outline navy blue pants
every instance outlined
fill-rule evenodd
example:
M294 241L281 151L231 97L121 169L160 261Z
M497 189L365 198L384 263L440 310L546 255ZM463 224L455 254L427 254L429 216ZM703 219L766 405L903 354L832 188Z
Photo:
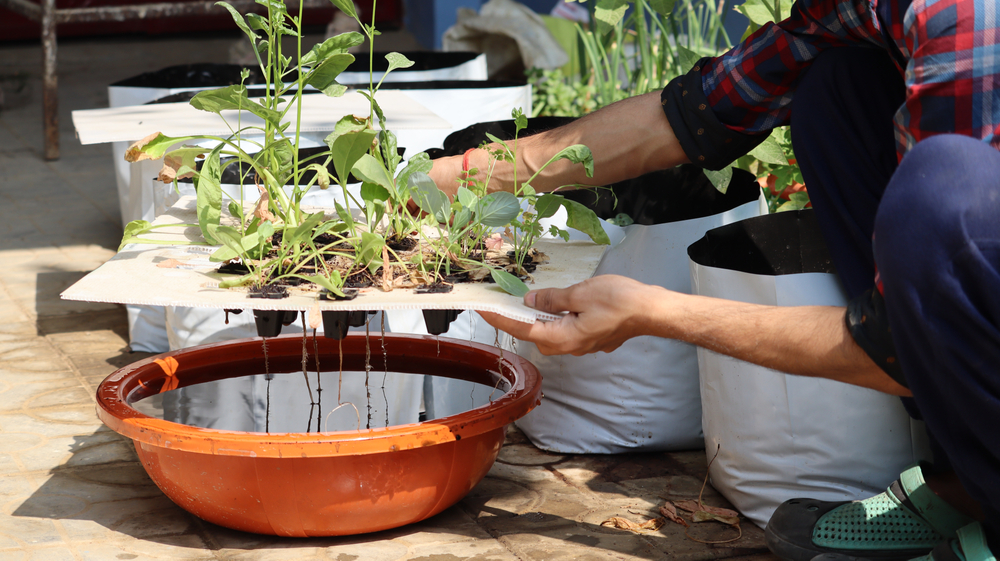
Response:
M815 61L797 89L791 118L793 144L817 217L846 290L852 298L872 287L877 263L898 359L914 397L906 404L912 415L924 419L933 442L937 467L949 465L987 514L985 526L993 552L1000 554L1000 152L979 140L948 133L921 141L897 164L891 118L904 99L904 83L888 56L874 49L843 48L825 52Z

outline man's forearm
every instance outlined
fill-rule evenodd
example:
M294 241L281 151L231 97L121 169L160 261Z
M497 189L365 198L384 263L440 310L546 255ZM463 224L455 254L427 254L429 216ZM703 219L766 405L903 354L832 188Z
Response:
M875 364L853 340L844 323L844 308L823 306L778 307L757 305L692 295L676 295L666 306L663 299L650 300L657 304L645 307L644 315L650 334L682 340L728 356L791 374L827 378L896 395L911 395L908 390L893 380Z
M547 167L531 185L536 191L547 192L562 186L571 184L606 185L657 170L670 168L688 161L675 136L661 108L658 91L618 102L582 118L566 126L519 139L517 143L517 183L524 183L552 157L562 149L575 144L582 144L590 148L595 160L594 177L586 177L583 166L562 160ZM498 161L490 181L490 190L514 190L514 167ZM489 158L485 151L477 150L470 154L470 166L480 170L479 178L484 180ZM512 149L515 143L507 142Z

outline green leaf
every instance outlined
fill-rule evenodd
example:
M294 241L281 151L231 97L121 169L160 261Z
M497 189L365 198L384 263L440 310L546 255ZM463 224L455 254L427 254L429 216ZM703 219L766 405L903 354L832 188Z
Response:
M648 2L651 9L663 16L669 16L673 12L676 0L649 0Z
M338 202L335 202L335 209L337 214L344 223L347 224L352 231L355 223L353 217L349 211Z
M326 93L329 88L330 92L329 97L340 97L346 90L346 86L337 83L336 79L356 58L350 54L334 54L325 58L316 65L307 75L306 84L314 87Z
M594 170L594 163L593 156L590 150L587 146L580 144L576 144L565 148L554 156L555 159L566 159L573 163L582 163L585 168L586 177L592 177Z
M236 278L228 278L219 282L219 288L230 288L244 286L254 281L256 276L252 273Z
M360 192L362 199L367 203L371 203L375 201L387 201L390 197L388 190L381 186L373 183L363 182Z
M320 275L303 275L295 274L289 276L297 277L320 286L339 296L344 296L342 291L343 283L339 272L333 269L330 273L330 279Z
M433 167L433 163L425 152L420 152L411 157L405 167L399 173L396 180L396 186L403 188L408 188L409 184L409 179L412 174L418 172L429 173ZM399 194L401 198L409 198L408 192Z
M364 36L356 32L348 32L331 37L316 45L300 59L301 66L311 67L323 61L329 56L335 54L346 54L350 48L357 46L364 42Z
M516 218L520 211L520 205L518 199L511 193L504 191L492 193L487 195L481 199L474 209L477 221L486 226L493 227L501 227L507 225Z
M416 172L409 177L409 184L414 200L423 211L433 216L439 223L447 224L450 217L451 204L447 195L437 187L436 183L424 172Z
M621 22L625 14L628 4L626 0L598 0L593 17L597 20L597 29L599 34L605 35Z
M690 71L697 64L701 57L698 53L681 45L677 45L677 50L680 67L685 72Z
M118 252L122 250L124 246L131 242L140 235L144 234L152 229L152 225L150 222L143 220L135 220L128 223L125 228L121 243L118 248Z
M604 230L599 219L594 211L582 204L572 200L563 198L562 203L567 212L567 226L575 229L588 235L595 243L603 245L610 245L610 240Z
M727 167L717 171L709 170L707 169L703 170L705 175L719 192L724 194L726 193L733 174L733 167Z
M356 132L368 129L368 119L360 119L351 114L340 119L335 126L333 131L323 141L332 149L333 144L339 136L352 132Z
M395 69L412 67L415 63L399 52L390 52L385 57L388 62L388 67L385 73L387 74Z
M805 208L810 202L808 193L804 192L797 192L789 195L789 200L781 205L776 210L776 212L781 212L801 210Z
M361 237L361 245L358 256L360 261L373 273L378 267L382 265L382 249L385 244L385 239L376 234L368 232L362 232Z
M473 208L478 202L479 198L466 187L459 187L457 191L456 198L464 208Z
M204 161L201 172L194 177L194 186L196 190L197 198L196 206L200 229L206 241L213 244L218 243L213 237L209 229L209 225L218 225L221 217L221 205L222 199L220 155L223 145L219 144Z
M221 1L215 3L215 5L224 7L230 13L234 21L237 25L248 37L253 42L260 37L251 30L244 18L235 8L226 2Z
M549 193L541 196L535 202L534 206L536 213L538 219L544 219L553 216L562 205L564 198L562 196Z
M527 127L527 118L520 107L515 107L512 111L512 116L515 122L515 135L519 134L523 130Z
M259 232L255 232L240 238L239 232L234 229L222 226L213 228L214 235L225 244L220 248L210 255L209 260L215 262L226 261L238 257L248 257L260 246L261 240Z
M393 180L383 165L370 154L364 154L358 160L353 167L352 173L364 182L373 183L383 187L391 194L393 203L399 203Z
M313 231L324 219L324 212L319 212L310 215L300 224L290 231L287 229L284 231L283 242L294 245L304 243L311 241Z
M496 284L505 291L513 296L522 297L530 291L526 284L516 276L501 269L491 268L490 272L493 279Z
M375 136L375 131L368 129L363 129L358 131L342 134L334 140L331 149L334 166L339 184L345 186L351 170L372 146L372 142Z
M747 154L763 162L778 165L789 165L782 148L775 136L775 132L773 132L760 144Z
M374 98L369 92L362 90L358 92L368 99L371 105L373 111L378 118L379 122L382 126L384 130L385 117L383 112L381 108L377 102Z
M189 102L191 106L197 109L218 114L225 110L244 110L250 112L276 127L280 124L280 113L265 107L255 101L250 100L245 87L238 84L221 88L199 92Z
M330 0L333 5L349 16L358 21L358 16L355 10L353 0Z
M242 209L238 203L234 201L230 201L228 207L230 215L241 220L241 222L243 218Z

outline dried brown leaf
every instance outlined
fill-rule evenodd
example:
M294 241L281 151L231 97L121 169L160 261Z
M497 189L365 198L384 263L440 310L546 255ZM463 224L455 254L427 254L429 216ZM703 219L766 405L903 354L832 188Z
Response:
M151 141L158 137L162 133L158 132L155 132L133 143L127 150L125 156L125 160L129 162L136 162L144 160L151 160L154 158L142 151L142 148Z
M668 501L664 505L659 508L659 511L665 518L683 526L687 527L690 525L677 513L676 509L672 503Z
M500 249L504 243L502 235L498 233L495 233L490 236L486 238L484 242L486 249Z
M641 529L654 531L659 529L663 526L665 522L665 518L655 518L647 521L640 525Z
M176 179L180 179L189 178L194 176L194 172L188 172L179 176L178 177L177 172L185 163L182 158L167 153L164 157L164 164L159 173L158 180L166 184L172 183Z
M614 516L602 522L600 526L610 526L621 529L629 530L635 532L640 532L640 525L625 518Z
M696 513L699 511L703 511L718 516L726 518L738 518L738 514L736 511L729 509L701 504L694 500L676 501L675 503L676 507L692 513Z
M168 259L158 262L156 266L160 268L176 268L184 263L180 261L175 259Z
M267 191L264 187L258 185L258 189L260 194L260 198L256 204L254 210L253 215L258 218L261 222L268 221L275 222L275 216L269 211L269 195Z
M718 521L731 526L735 526L739 524L738 516L725 516L717 514L704 510L699 510L692 513L692 520L695 522Z
M382 245L382 269L383 273L382 278L382 289L387 292L393 290L393 281L392 266L389 260L388 249L387 245Z

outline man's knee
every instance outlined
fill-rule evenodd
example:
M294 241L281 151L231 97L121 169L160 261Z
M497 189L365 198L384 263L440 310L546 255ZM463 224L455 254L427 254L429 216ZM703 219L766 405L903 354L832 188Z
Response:
M919 142L904 157L886 188L876 216L874 241L876 262L884 275L902 269L911 274L916 273L922 262L931 267L938 267L947 256L959 251L974 239L995 237L998 229L995 224L1000 208L1000 152L983 142L961 135L938 135Z

